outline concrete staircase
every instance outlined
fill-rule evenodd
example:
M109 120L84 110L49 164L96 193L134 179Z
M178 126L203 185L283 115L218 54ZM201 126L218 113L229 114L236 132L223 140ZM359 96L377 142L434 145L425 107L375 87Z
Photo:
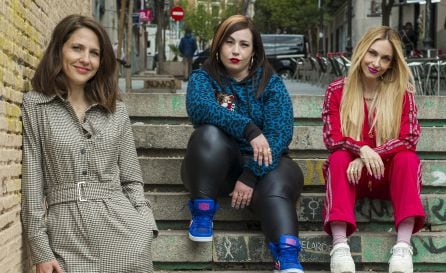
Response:
M161 234L153 243L153 257L156 269L160 272L220 272L224 273L261 272L272 272L271 259L261 232L259 223L249 210L235 210L230 208L229 198L220 200L221 208L216 215L214 243L193 243L187 237L187 228L190 217L187 206L188 194L182 184L180 177L180 165L192 128L186 114L184 94L138 93L126 93L123 98L130 114L140 162L144 175L146 197L151 201ZM321 167L328 154L323 144L320 115L323 97L292 95L295 115L295 127L293 139L290 147L292 156L299 164L305 175L304 193L297 204L297 211L300 221L303 250L300 257L307 272L329 272L329 254L331 247L331 240L321 229L322 225L321 218L324 194L324 183ZM426 212L428 216L426 228L411 239L414 246L414 259L416 271L446 272L446 97L417 97L417 101L422 128L422 137L417 148L422 159L424 184L422 195ZM390 249L395 239L392 208L391 203L375 200L364 200L357 203L356 212L360 230L350 239L353 256L357 264L357 269L369 272L386 272Z

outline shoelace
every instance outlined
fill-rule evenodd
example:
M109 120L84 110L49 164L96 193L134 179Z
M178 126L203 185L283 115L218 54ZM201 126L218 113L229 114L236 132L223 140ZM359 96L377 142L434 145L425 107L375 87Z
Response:
M392 247L391 253L392 255L397 256L403 257L408 253L410 253L410 255L413 255L413 252L411 248L409 247L394 247L393 249Z
M193 217L193 219L194 223L196 224L198 228L208 228L209 226L212 222L212 217L208 215L203 214L199 214Z

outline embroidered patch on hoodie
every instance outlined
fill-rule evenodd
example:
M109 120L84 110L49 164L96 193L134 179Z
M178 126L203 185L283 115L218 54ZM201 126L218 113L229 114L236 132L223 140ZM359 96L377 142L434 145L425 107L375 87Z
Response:
M231 111L235 111L236 106L235 99L234 95L232 95L221 93L216 93L216 97L217 101L220 105L221 106Z

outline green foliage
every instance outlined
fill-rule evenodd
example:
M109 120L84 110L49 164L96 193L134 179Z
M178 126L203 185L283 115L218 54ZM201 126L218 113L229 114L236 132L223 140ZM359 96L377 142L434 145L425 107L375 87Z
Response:
M178 59L178 57L180 54L179 48L175 45L174 44L170 44L168 45L171 51L174 55L173 59L171 60L173 61L177 61Z
M283 0L279 1L263 0L257 0L255 4L255 10L254 21L256 25L262 33L296 33L303 34L319 24L319 16L318 1L314 0Z
M241 1L234 0L232 5L225 6L223 2L219 8L219 12L218 16L212 15L211 3L216 1L207 0L199 2L201 3L194 7L192 3L191 5L188 0L178 0L178 5L182 6L185 11L184 26L186 28L190 28L195 37L204 45L213 38L214 33L217 26L221 21L221 20L226 18L233 14L237 14L241 7Z

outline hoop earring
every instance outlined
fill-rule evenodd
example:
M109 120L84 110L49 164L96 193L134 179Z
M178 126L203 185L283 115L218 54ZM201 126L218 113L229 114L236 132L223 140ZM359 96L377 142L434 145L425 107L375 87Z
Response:
M219 59L219 53L217 51L216 56L216 58L217 62L221 61Z
M252 68L254 60L254 56L252 56L251 59L250 64L250 68Z

